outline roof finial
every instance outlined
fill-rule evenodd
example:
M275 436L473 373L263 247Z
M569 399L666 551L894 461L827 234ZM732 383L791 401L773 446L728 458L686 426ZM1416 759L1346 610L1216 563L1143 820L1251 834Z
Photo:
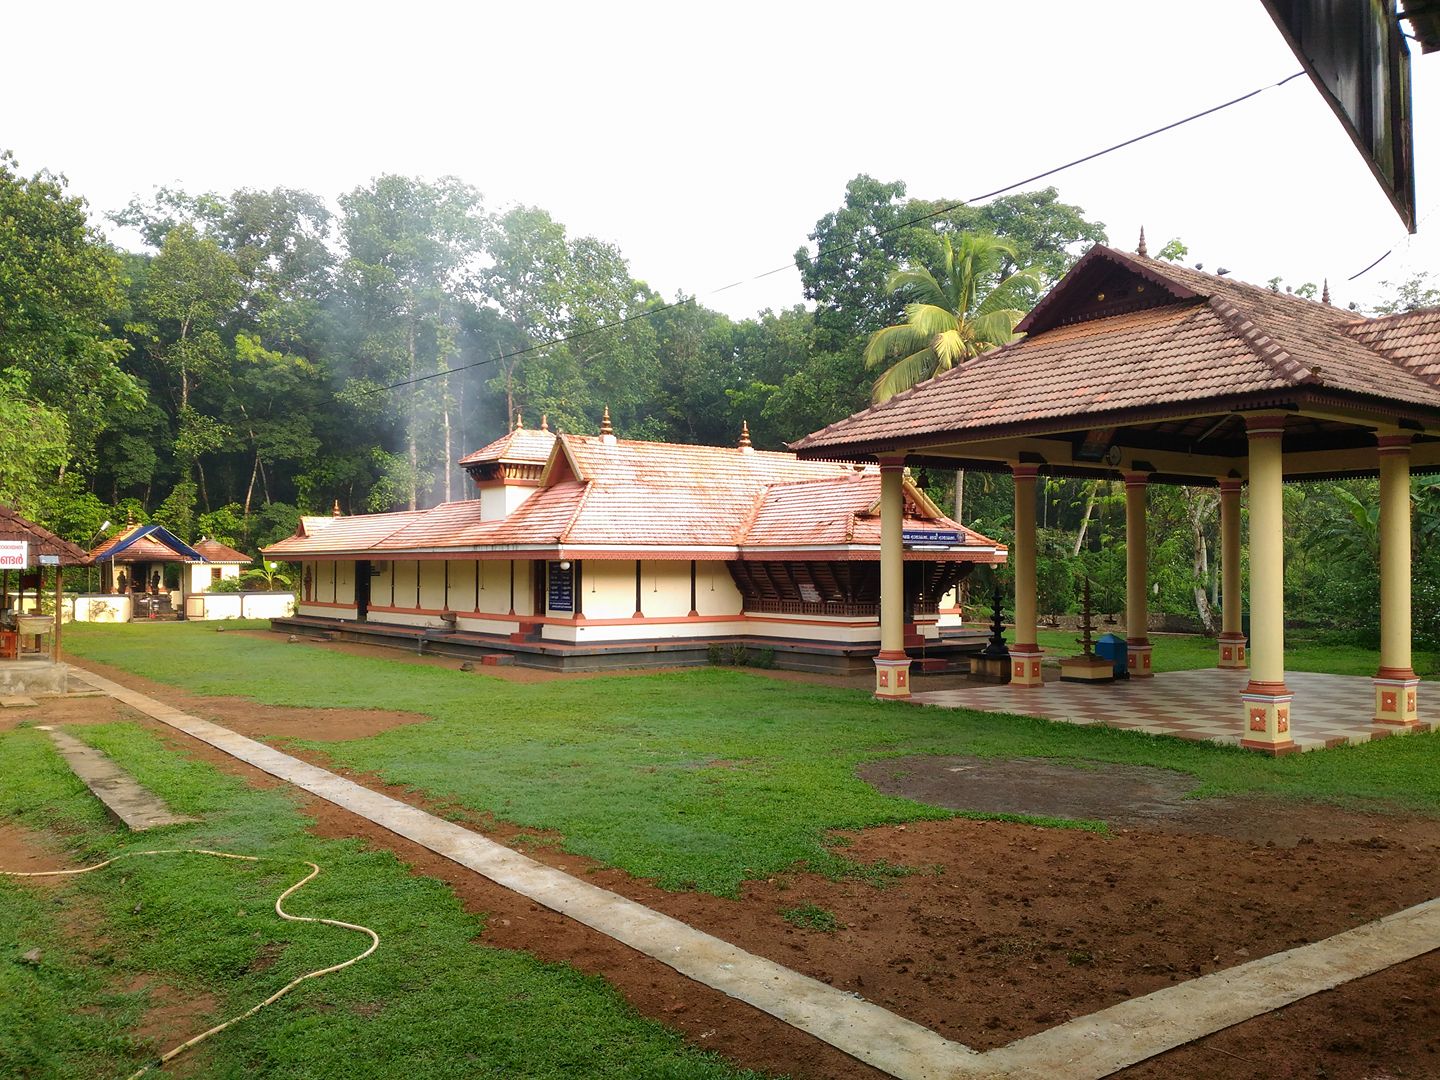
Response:
M738 443L738 448L743 451L753 450L752 442L748 428L748 421L742 418L742 428Z
M136 524L133 508L127 506L126 521L127 527L132 526Z
M1142 224L1140 231L1139 239L1136 251L1136 254L1142 257L1148 257L1148 251L1144 228Z
M549 432L548 417L548 413L542 413L540 428L541 432Z
M604 409L602 420L600 426L600 439L602 443L613 444L616 442L610 415L607 404Z
M517 409L515 416L514 430L523 429L523 415L522 411Z
M337 497L333 502L332 513L333 518L342 516L341 507Z
M1321 302L1327 306L1331 304L1331 297L1328 285L1328 277L1324 279L1323 291L1322 291Z

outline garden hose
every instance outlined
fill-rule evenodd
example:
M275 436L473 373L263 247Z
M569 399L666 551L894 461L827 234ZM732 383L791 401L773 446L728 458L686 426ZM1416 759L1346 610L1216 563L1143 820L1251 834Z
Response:
M274 906L277 915L288 921L321 923L362 933L369 936L371 943L363 952L343 962L301 975L253 1007L181 1043L133 1073L126 1080L136 1080L154 1068L160 1068L184 1052L278 1000L304 981L344 969L371 955L379 947L380 937L375 931L367 927L334 919L293 915L283 909L283 902L320 873L319 865L308 860L300 860L310 867L310 873L277 896ZM0 871L0 875L15 877L37 877L70 876L93 872L127 857L193 854L251 862L276 861L276 857L243 855L205 849L190 848L127 852L87 867L75 869L35 872Z

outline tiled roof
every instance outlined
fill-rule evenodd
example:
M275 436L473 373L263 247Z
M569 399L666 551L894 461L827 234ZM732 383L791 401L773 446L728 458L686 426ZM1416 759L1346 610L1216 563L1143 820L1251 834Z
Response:
M798 547L849 545L878 546L880 542L880 519L873 511L880 497L880 474L873 468L830 479L777 485L768 489L754 518L748 523L739 544L743 547L793 546ZM911 488L907 490L903 528L964 529L966 543L970 546L1004 548L1000 543L964 527L947 516L919 506Z
M250 557L216 540L208 538L203 538L194 545L194 549L206 558L209 563L229 563L248 564L253 561Z
M298 533L261 550L267 557L290 558L295 553L349 553L366 551L427 511L402 511L400 512L346 516L302 516Z
M878 519L872 514L881 489L878 469L842 463L797 460L793 454L630 441L602 442L598 437L563 436L554 449L544 485L507 517L483 522L479 500L448 503L424 512L303 519L301 532L266 549L266 556L288 558L312 555L373 553L383 557L400 557L403 553L525 548L602 548L632 550L723 549L879 545ZM958 529L911 486L906 524ZM994 541L971 533L971 544L987 549L997 547Z
M203 560L196 549L189 547L162 527L157 525L131 524L104 541L90 552L91 561L110 561L133 562L149 561L193 563Z
M1083 427L1089 418L1227 401L1306 388L1403 402L1440 413L1440 350L1431 347L1440 334L1440 314L1431 312L1396 318L1393 326L1309 300L1096 245L1043 302L1045 312L1034 335L983 354L908 391L799 440L793 447L811 454L937 436ZM1055 325L1054 315L1068 300L1056 294L1104 259L1151 282L1165 278L1174 288L1164 304Z
M149 536L145 536L137 540L113 557L114 562L193 562L194 560Z
M500 438L461 458L459 464L463 467L488 462L502 461L541 464L548 460L556 438L555 434L547 430L516 428Z
M59 555L62 565L83 565L90 561L86 552L76 545L59 537L49 530L24 518L10 506L0 504L0 540L17 540L29 542L31 562L38 562L37 555Z

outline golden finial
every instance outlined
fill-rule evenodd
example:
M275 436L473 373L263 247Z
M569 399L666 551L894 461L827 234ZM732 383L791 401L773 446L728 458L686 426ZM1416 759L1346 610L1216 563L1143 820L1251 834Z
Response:
M523 413L517 409L515 416L515 421L513 430L518 430L523 429Z
M614 434L610 415L607 404L604 409L600 429L600 436L613 436Z
M337 497L333 502L332 513L332 517L337 517L342 516L341 507Z
M1148 251L1144 228L1142 224L1140 231L1139 239L1136 251L1136 254L1142 257L1148 257Z
M739 439L738 445L741 450L752 448L752 444L748 428L748 421L742 419L742 428Z
M548 417L548 413L542 413L540 428L541 432L549 432Z

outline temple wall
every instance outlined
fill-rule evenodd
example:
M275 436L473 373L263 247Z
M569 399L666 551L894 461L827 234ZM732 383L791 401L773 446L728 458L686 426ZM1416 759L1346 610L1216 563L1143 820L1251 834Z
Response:
M192 594L207 591L216 579L214 571L219 571L219 580L229 580L239 578L242 567L235 564L191 564L186 568L190 572L187 591Z
M641 609L647 618L670 618L686 616L691 609L690 600L690 562L645 560L641 564Z
M445 585L446 565L440 560L420 560L419 565L419 608L426 610L446 610L447 592Z
M635 609L634 561L624 560L586 560L582 565L581 585L583 614L586 619L615 619L632 617Z
M738 615L743 609L743 597L724 563L716 561L706 561L697 563L696 598L696 611L702 616L727 615Z
M463 612L478 610L476 604L476 561L467 560L452 560L445 564L448 568L448 594L446 606L452 611Z

